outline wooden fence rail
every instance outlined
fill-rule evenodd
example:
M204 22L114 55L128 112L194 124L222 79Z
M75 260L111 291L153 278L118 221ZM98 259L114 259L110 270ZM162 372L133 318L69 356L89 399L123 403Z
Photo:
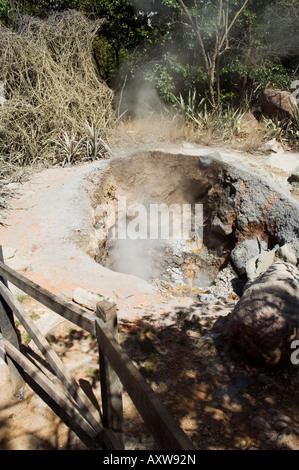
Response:
M8 267L4 262L0 245L0 326L3 338L0 342L0 349L7 357L10 371L19 387L23 378L23 371L39 385L86 435L109 450L124 449L123 438L122 390L123 386L162 450L194 450L193 445L186 435L121 347L117 340L117 318L116 309L105 310L98 306L94 315L60 298ZM101 407L99 411L65 367L51 346L8 288L7 281L50 309L97 338L99 348L101 391ZM45 358L49 367L64 387L62 392L48 375L33 363L29 356L24 354L18 342L11 312L20 321Z

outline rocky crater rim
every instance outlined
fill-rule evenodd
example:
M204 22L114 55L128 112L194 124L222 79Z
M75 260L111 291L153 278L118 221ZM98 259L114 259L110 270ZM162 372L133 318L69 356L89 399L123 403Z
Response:
M175 154L158 151L147 151L112 159L103 171L91 174L92 184L89 188L93 219L89 243L86 252L100 264L113 271L134 275L147 281L157 279L172 285L187 284L190 288L211 285L220 271L230 262L240 276L244 276L244 268L236 258L236 249L249 240L254 244L249 251L247 259L241 261L244 265L250 258L286 245L291 246L296 259L299 255L299 205L296 200L285 194L266 179L232 164L223 162L219 153L208 154L200 156ZM174 241L154 245L151 240L132 240L117 241L102 237L113 225L108 212L104 213L98 209L106 204L116 209L120 197L125 197L128 206L138 203L146 206L153 204L179 205L190 204L201 204L203 209L203 244L198 246L191 241L182 243Z

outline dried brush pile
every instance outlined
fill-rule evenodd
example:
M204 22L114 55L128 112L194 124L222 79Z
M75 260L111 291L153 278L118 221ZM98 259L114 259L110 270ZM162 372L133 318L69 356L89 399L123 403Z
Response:
M69 10L45 20L29 17L20 18L17 31L11 31L0 24L0 80L4 83L5 101L0 108L0 176L3 184L14 171L19 172L21 166L52 165L87 158L90 154L83 145L84 138L94 139L95 135L90 135L90 129L95 129L102 139L106 137L106 132L113 123L112 92L100 79L93 62L92 43L96 33L101 25L101 20L91 21L78 12Z

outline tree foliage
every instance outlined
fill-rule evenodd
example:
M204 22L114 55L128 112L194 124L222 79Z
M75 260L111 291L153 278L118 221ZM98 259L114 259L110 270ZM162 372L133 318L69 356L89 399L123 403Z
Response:
M299 13L299 0L201 0L34 0L1 0L0 5L0 20L16 29L18 15L28 14L44 18L66 9L76 9L91 18L104 18L105 22L98 32L94 42L94 59L100 74L116 91L121 90L128 79L138 77L156 87L162 99L170 101L173 95L187 97L190 89L195 90L201 97L208 96L212 105L229 100L248 101L258 87L270 85L288 89L290 83L298 77L299 39L297 32Z

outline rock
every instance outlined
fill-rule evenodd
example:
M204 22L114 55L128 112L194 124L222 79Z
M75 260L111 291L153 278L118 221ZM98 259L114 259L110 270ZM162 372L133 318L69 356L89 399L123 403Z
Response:
M16 255L17 251L17 249L10 247L2 247L4 260L5 264L11 268L12 269L18 271L25 271L29 269L30 267L30 263L26 260Z
M220 334L225 334L227 330L228 316L220 315L215 322L213 326L213 331Z
M276 249L275 257L275 261L281 260L287 263L290 263L296 266L297 262L297 256L296 252L294 248L291 244L286 244Z
M80 288L75 288L73 294L73 301L91 310L95 311L98 303L104 310L108 310L111 308L115 308L116 305L113 300L96 293Z
M282 421L276 421L274 425L274 429L279 432L283 431L284 429L288 427L288 424Z
M202 156L200 156L200 160L202 165L206 166L210 165L213 161L213 160L217 160L222 161L222 159L221 154L217 151Z
M291 243L283 245L282 247L277 247L270 251L261 253L261 254L251 259L246 262L245 269L248 280L252 280L267 271L268 268L277 261L281 261L292 264L296 266L297 262L297 255L295 250Z
M265 385L271 385L273 382L273 380L269 377L264 374L259 374L258 379L259 382Z
M262 113L266 116L270 118L276 118L280 120L285 119L290 119L296 109L296 101L292 94L288 91L284 91L275 89L266 89L259 93L258 99L261 109Z
M213 220L211 228L212 228L212 231L221 235L227 235L231 234L233 230L232 225L233 224L226 223L221 220L219 216L216 216Z
M252 280L256 278L266 271L274 262L275 258L275 250L270 250L272 251L262 253L262 254L253 258L248 261L247 262L245 267L246 273L248 280Z
M280 433L280 436L284 436L289 435L293 432L293 429L289 426L284 426ZM285 423L280 423L280 428L283 424Z
M299 183L299 166L297 166L293 171L291 175L288 179L288 182L292 184L295 183Z
M15 255L17 251L17 249L10 247L2 247L3 255L5 263L8 259L9 259L13 258Z
M287 424L291 424L292 423L292 419L289 416L285 415L278 414L277 421L282 422Z
M259 436L264 442L266 446L273 446L276 440L277 434L276 432L270 429L269 430L262 432Z
M247 262L253 258L261 254L261 251L267 250L268 247L266 242L262 241L260 242L256 239L248 239L243 241L233 249L230 255L232 261L235 267L240 275L245 275L246 271L245 267Z
M269 367L279 365L290 359L290 343L299 337L299 271L296 267L289 263L276 262L263 274L256 279L246 288L242 297L228 317L226 325L226 331L232 343L249 357L262 364Z
M269 408L268 410L268 414L272 416L272 417L279 414L279 411L275 408Z
M274 138L264 144L262 148L265 152L266 151L277 153L284 153L284 150L281 144Z
M174 255L173 257L173 261L175 264L180 266L181 265L184 263L184 259L180 256Z
M253 417L252 424L251 422L253 428L257 429L261 431L266 431L270 429L270 426L268 422L263 418L259 416L258 416L254 418Z

